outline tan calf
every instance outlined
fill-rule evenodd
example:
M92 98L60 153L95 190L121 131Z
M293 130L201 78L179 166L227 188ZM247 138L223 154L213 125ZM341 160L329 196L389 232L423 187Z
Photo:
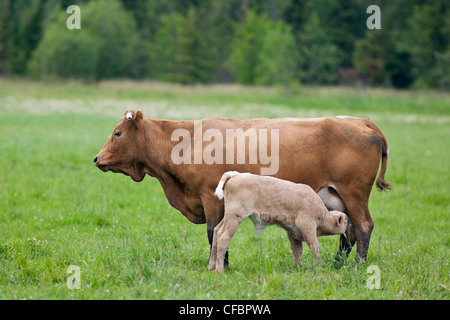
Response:
M298 266L302 252L302 242L306 241L317 260L321 260L318 237L327 235L342 234L346 231L349 219L345 213L337 211L328 211L323 202L310 186L303 184L297 184L292 182L271 177L231 171L224 173L216 189L215 195L220 199L224 198L225 210L223 219L215 228L208 270L215 270L221 273L224 269L224 257L232 238L241 222L250 215L254 215L262 222L266 224L276 224L283 228L287 231L293 253L295 266Z

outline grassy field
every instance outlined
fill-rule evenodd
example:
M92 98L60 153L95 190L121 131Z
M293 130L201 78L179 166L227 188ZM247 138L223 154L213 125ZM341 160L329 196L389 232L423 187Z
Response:
M74 82L58 83L37 83L21 80L0 80L0 299L449 299L450 208L449 204L450 132L450 96L434 92L401 92L380 89L304 88L288 91L271 88L248 88L236 86L184 87L153 83L111 82L89 85ZM308 117L344 114L370 118L382 129L388 139L390 152L386 179L394 185L393 191L386 193L373 191L369 207L375 224L367 263L355 263L355 249L347 261L336 266L333 260L338 244L338 236L320 238L323 263L315 262L309 248L305 247L300 269L294 268L288 240L284 230L274 227L264 230L262 239L254 239L252 222L244 220L230 246L230 266L223 276L207 271L209 249L205 225L194 225L168 204L157 180L148 177L140 184L123 175L100 172L91 161L101 148L117 122L128 108L141 108L147 118L192 119L210 116L225 116L238 118L299 116ZM367 270L372 264L380 269L380 289L369 289L366 284L369 277ZM79 266L81 289L69 289L66 282L72 274L66 272L70 265Z

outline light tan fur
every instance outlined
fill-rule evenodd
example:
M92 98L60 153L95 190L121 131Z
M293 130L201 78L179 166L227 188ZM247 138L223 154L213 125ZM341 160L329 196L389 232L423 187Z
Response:
M318 237L327 235L342 234L346 231L348 224L348 218L345 213L338 211L328 211L323 202L310 186L303 184L298 184L288 181L266 176L261 176L247 173L227 172L222 176L215 193L220 199L223 195L225 207L224 218L215 228L209 263L209 270L215 270L221 273L224 269L224 257L232 238L241 222L250 215L254 215L257 219L266 224L275 224L285 229L288 234L294 258L294 265L299 266L302 250L302 242L306 242L317 260L321 259Z

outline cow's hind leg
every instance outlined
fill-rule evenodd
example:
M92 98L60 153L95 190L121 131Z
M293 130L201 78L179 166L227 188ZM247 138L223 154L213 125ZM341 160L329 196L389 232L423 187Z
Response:
M365 261L367 260L367 255L369 247L371 235L374 225L373 221L371 218L370 213L368 208L364 208L363 211L364 218L361 222L358 227L355 227L355 231L357 244L357 259Z
M367 254L369 246L371 234L374 227L374 224L368 208L368 200L370 192L365 196L357 197L353 194L348 197L341 195L346 205L352 226L346 232L347 239L343 239L341 235L339 250L336 258L338 259L349 255L352 248L356 240L357 246L357 255L356 259L365 261L367 258Z

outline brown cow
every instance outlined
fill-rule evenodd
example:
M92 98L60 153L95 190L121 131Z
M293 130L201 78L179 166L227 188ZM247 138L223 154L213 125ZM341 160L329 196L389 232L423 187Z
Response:
M346 117L337 117L308 119L294 118L241 120L222 118L216 118L193 121L173 121L144 118L142 111L127 110L116 126L100 152L94 159L95 165L103 171L111 171L128 175L136 182L142 181L146 174L158 179L170 204L179 211L190 221L197 224L206 222L209 242L211 246L214 227L222 220L224 212L223 202L214 196L214 190L223 173L227 171L235 171L271 175L278 178L308 185L320 196L329 210L339 210L348 213L352 225L341 238L337 258L349 254L353 245L357 241L357 257L366 259L373 225L368 206L369 197L381 163L381 171L375 183L380 190L390 189L389 185L384 179L387 166L388 145L385 136L377 126L369 120ZM269 159L269 150L263 150L264 143L272 153ZM260 153L255 160L256 148Z

